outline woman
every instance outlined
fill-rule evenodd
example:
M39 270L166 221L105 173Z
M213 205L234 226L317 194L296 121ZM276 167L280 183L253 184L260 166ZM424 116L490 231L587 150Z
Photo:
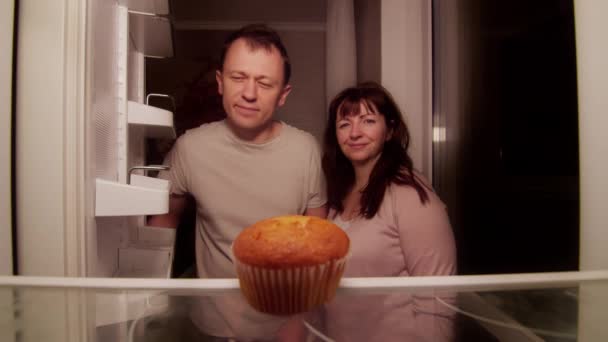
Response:
M364 83L343 91L334 98L330 105L328 123L325 133L323 165L328 185L329 218L346 230L351 240L351 254L344 276L355 277L422 276L455 274L456 262L454 238L445 207L423 177L414 170L412 160L407 153L410 137L400 111L388 91L376 83ZM435 293L424 296L413 296L400 294L349 297L339 296L326 306L328 335L338 341L430 341L449 340L452 334L450 311L434 299Z

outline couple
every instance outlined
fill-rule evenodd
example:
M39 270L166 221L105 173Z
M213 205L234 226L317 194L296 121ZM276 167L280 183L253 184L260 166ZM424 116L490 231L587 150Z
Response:
M424 179L414 171L411 159L407 153L409 134L400 112L389 93L377 83L367 83L346 89L336 96L330 105L322 155L312 135L273 119L275 110L284 104L291 89L289 83L291 68L287 52L276 32L263 25L249 25L231 34L225 42L221 56L221 69L217 71L216 77L227 119L192 129L179 138L165 161L172 168L160 176L171 181L170 210L168 214L150 217L148 225L176 228L186 204L186 195L190 193L196 202L196 260L198 276L202 278L236 278L230 255L230 245L240 230L264 218L289 214L315 215L332 220L345 229L351 240L352 255L344 275L354 277L442 275L455 274L455 250L453 236L444 205ZM325 324L329 336L337 341L406 340L418 341L450 325L449 320L438 314L434 299L399 295L349 298L339 296L325 307ZM209 340L302 340L305 331L300 318L283 319L259 313L248 307L242 298L200 298L193 305L192 320Z

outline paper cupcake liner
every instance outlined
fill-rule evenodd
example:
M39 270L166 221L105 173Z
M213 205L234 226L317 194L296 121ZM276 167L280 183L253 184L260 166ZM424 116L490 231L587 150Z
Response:
M347 257L321 264L322 265L284 269L274 269L254 266L243 263L235 259L236 268L242 292L250 305L259 311L270 314L279 315L289 315L309 311L333 298L344 270Z

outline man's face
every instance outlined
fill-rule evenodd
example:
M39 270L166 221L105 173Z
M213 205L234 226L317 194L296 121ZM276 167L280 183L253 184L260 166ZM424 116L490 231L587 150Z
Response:
M291 87L283 84L283 60L278 50L274 46L270 52L263 48L252 49L244 39L237 39L229 48L226 54L223 70L216 73L216 77L218 84L218 90L222 97L229 124L238 131L247 134L260 132L270 128L275 110L284 104Z

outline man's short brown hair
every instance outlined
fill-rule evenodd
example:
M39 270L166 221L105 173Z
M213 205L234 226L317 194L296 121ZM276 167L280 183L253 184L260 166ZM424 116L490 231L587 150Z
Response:
M284 66L284 84L288 84L291 74L291 66L285 45L284 46L280 37L276 31L264 24L249 24L230 34L224 42L221 54L221 68L223 69L227 52L232 43L238 39L243 38L252 49L263 48L270 52L273 46L278 50L283 60Z

